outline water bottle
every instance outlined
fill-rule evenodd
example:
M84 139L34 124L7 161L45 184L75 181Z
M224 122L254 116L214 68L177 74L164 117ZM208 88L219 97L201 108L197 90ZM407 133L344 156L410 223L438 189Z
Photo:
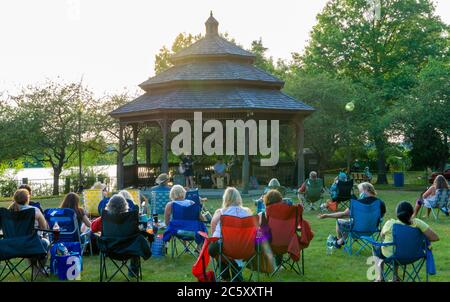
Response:
M326 253L327 255L331 255L333 253L334 247L334 237L331 235L329 235L326 242Z

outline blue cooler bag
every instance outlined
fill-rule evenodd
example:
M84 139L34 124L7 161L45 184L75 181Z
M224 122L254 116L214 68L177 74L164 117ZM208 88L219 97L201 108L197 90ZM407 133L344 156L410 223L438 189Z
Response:
M72 253L68 255L56 255L56 270L59 280L74 280L80 278L81 270L81 256L77 253Z
M69 254L77 254L79 258L81 266L81 271L82 269L81 244L79 242L60 242L53 245L50 250L50 270L51 274L57 275L57 257L65 256L63 255L58 255L57 251L59 246L63 245L67 250Z

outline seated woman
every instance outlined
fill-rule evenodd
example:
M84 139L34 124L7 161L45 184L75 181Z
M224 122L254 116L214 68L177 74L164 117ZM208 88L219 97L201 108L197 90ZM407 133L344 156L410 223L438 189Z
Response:
M413 213L414 211L412 206L408 201L403 201L398 204L396 209L396 213L397 219L391 219L386 222L383 227L381 232L381 236L383 240L383 243L392 242L393 240L393 236L392 232L394 224L402 224L407 225L418 228L425 236L430 242L438 241L439 239L438 235L424 222L421 220L413 217ZM382 272L383 270L384 262L383 260L393 255L393 246L385 246L378 249L374 250L374 255L377 259L378 265L375 266L377 271L377 277L376 281L384 281ZM394 281L398 281L398 267L396 267L394 271Z
M31 187L27 184L21 184L18 189L25 189L29 192L30 198L29 205L37 208L42 212L40 213L44 213L44 212L39 202L35 202L31 200L32 196L32 192Z
M165 223L167 227L166 231L164 232L163 239L165 242L169 241L172 236L176 235L178 230L192 231L195 232L195 241L199 244L203 243L204 238L196 233L199 231L207 232L207 227L201 222L206 220L202 215L200 210L200 206L193 210L197 212L197 220L191 220L187 221L180 218L174 216L174 205L180 206L186 208L187 208L195 204L194 201L185 199L186 195L186 190L180 185L174 185L170 191L169 195L171 201L166 204L164 216L165 216Z
M130 211L129 204L125 198L120 194L114 194L110 199L106 206L105 210L110 214L114 215L124 213ZM128 274L131 276L136 276L138 271L139 265L139 256L134 256L136 257L131 258L131 262L130 266L131 272ZM103 218L99 217L92 221L91 228L92 233L98 233L102 231L102 219Z
M75 212L80 230L82 229L82 224L89 228L91 225L89 218L88 218L84 209L80 207L80 199L78 195L78 194L71 192L66 195L64 199L60 205L60 208L69 208L73 210Z
M27 189L19 189L14 193L13 202L8 209L12 211L17 212L23 211L29 209L34 209L35 213L35 228L48 229L48 225L42 212L38 208L29 205L30 195ZM44 249L48 250L50 243L47 238L41 237L41 242L44 248ZM39 268L34 264L36 271L40 272ZM45 258L43 265L46 261Z
M338 212L329 214L319 214L319 219L328 218L337 218L336 229L337 237L335 237L335 247L340 248L344 243L351 226L350 218L350 209L348 208L342 212ZM367 182L363 182L358 185L358 189L360 193L358 201L367 204L371 204L379 199L376 197L377 193L373 185ZM384 201L380 200L380 209L382 218L386 212L386 207Z
M211 223L211 227L212 237L222 238L220 220L221 215L226 215L233 216L241 218L247 217L252 215L252 211L248 208L243 206L243 202L241 196L239 192L236 188L232 187L228 187L223 194L223 198L222 207L215 212L212 219ZM215 258L219 253L221 243L216 241L209 244L208 250L210 255ZM224 278L230 278L230 271L224 273ZM237 263L234 263L234 266L237 267Z
M270 206L271 205L279 203L283 203L283 202L289 205L292 205L292 203L283 200L283 198L280 192L276 190L270 190L265 194L263 198L264 204L266 208ZM268 219L265 211L258 214L260 223L261 229L263 232L264 237L271 241L270 232L268 229ZM276 255L274 256L276 265L278 266L281 264L283 256L281 255Z
M427 209L426 217L428 218L432 208L436 206L437 200L437 190L446 190L448 195L449 187L447 181L443 175L438 175L435 179L433 183L421 196L416 202L416 205L414 210L413 217L416 217L418 213L422 206L425 206ZM448 217L448 211L446 208L444 211Z

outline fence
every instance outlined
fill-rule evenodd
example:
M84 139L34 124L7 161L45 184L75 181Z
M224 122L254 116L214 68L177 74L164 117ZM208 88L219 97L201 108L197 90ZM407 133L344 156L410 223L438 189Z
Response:
M34 196L49 196L53 195L53 178L49 179L30 179L24 178L19 180L13 179L4 182L0 182L0 197L8 197L12 196L14 192L20 185L24 184L28 184L31 188ZM59 193L65 193L78 190L78 182L73 179L69 178L59 178L58 185ZM107 185L107 190L112 190L116 185L116 178L108 177L107 178L101 177L87 177L84 182L84 187L90 187L95 181L100 181Z

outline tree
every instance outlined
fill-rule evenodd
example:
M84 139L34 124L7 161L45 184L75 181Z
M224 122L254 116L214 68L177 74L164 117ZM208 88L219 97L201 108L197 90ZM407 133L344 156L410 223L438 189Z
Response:
M429 167L443 171L450 154L449 152L450 114L450 101L448 85L450 82L450 66L448 57L440 60L430 59L428 63L421 71L418 76L418 84L405 99L408 110L398 114L406 126L406 134L412 145L411 155L413 164L416 168L427 168Z
M314 107L317 111L305 120L305 138L306 146L311 147L318 158L319 164L319 169L324 169L331 159L338 148L346 147L348 156L349 153L347 148L350 144L353 137L360 135L361 131L358 125L357 120L360 108L355 107L355 112L348 112L344 109L346 104L357 99L357 90L355 86L351 81L342 79L335 79L325 74L313 75L295 73L287 78L285 91L290 95Z
M387 183L385 150L389 136L388 130L393 116L389 114L397 106L402 106L401 99L415 83L415 76L426 63L429 57L443 57L446 53L446 33L449 29L434 13L434 6L430 0L389 0L374 2L380 5L371 15L370 1L362 0L331 0L317 17L318 23L314 26L309 44L303 54L294 56L295 63L301 68L310 73L329 73L338 78L347 77L367 88L367 99L362 101L362 105L367 106L365 121L373 121L367 123L368 136L375 144L378 156L378 183Z
M30 86L23 90L19 95L10 97L14 103L14 107L10 109L13 117L10 123L15 126L8 129L6 141L11 144L9 149L15 149L15 153L32 158L36 161L50 164L53 170L53 195L59 195L59 180L63 167L79 148L78 140L79 130L84 134L90 131L90 125L89 110L95 105L91 93L79 83L62 84L49 81L41 86ZM79 129L79 118L81 122L81 128Z
M195 35L183 33L179 33L175 39L170 49L165 46L162 47L157 55L155 55L155 65L154 70L156 75L164 71L173 66L173 65L170 61L170 57L174 54L185 48L189 46L201 38L202 36L201 34Z

